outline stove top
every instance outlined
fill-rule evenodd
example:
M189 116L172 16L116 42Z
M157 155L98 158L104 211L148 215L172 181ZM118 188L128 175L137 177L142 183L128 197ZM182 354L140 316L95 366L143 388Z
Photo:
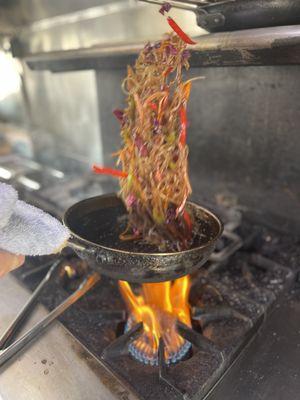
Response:
M164 352L161 346L157 366L145 365L130 354L130 344L141 334L141 326L137 324L126 328L128 316L116 282L103 276L98 284L60 317L60 321L71 334L97 358L99 364L105 365L114 376L121 381L127 393L132 393L142 400L177 399L205 399L241 354L246 352L247 346L257 337L272 313L276 314L279 305L284 304L289 296L299 292L299 278L298 269L300 258L299 238L291 237L244 219L239 208L217 208L204 204L220 215L225 225L224 233L209 261L205 266L191 276L192 285L189 299L192 317L192 329L178 323L178 332L191 346L181 361L167 366L163 356ZM44 185L45 180L40 169L31 172L27 170L14 175L13 183L19 188L20 175L39 183L39 189L33 190L25 185L22 195L24 199L59 217L68 206L84 198L112 191L115 187L111 181L98 180L90 176L63 177L63 189L61 178L57 177L56 183ZM42 292L39 299L50 311L78 286L84 276L88 273L89 267L68 249L61 256L62 265L59 271ZM57 256L28 258L25 266L13 273L29 290L34 290Z
M62 316L60 320L64 326L118 378L126 388L142 399L203 399L220 379L241 352L254 338L272 311L276 312L276 305L282 301L282 297L291 292L295 284L297 263L300 253L294 239L251 224L246 221L233 224L232 219L227 221L227 226L235 229L226 230L210 260L205 266L192 276L192 286L189 299L192 313L192 329L178 324L179 334L193 345L183 360L173 365L166 365L163 356L159 357L159 366L152 366L143 364L135 359L129 352L130 343L139 336L141 327L136 325L126 332L125 327L128 316L116 282L103 276L99 284ZM60 302L76 287L89 267L69 252L63 256L63 266L60 273L52 280L39 299L47 308L52 309ZM47 270L54 258L50 257L29 258L26 266L14 273L26 286L33 290ZM76 273L71 281L64 277L70 265Z

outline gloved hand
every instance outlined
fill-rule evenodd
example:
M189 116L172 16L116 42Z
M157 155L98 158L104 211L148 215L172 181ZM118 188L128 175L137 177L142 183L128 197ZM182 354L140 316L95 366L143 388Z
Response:
M25 256L21 255L16 255L6 252L4 252L0 251L0 278L7 273L16 268L17 268L23 264L25 260Z
M18 194L12 186L0 182L0 276L12 269L21 265L24 261L24 255L43 255L55 253L61 250L66 244L69 237L69 231L56 219L41 210L22 201L18 200Z

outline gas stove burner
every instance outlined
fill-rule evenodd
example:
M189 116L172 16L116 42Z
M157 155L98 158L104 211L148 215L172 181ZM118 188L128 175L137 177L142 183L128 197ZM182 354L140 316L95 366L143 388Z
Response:
M144 364L154 366L158 366L158 355L157 355L153 358L149 358L142 352L136 348L134 344L136 342L132 342L128 347L129 352L135 359ZM184 341L184 343L177 352L166 359L165 361L167 365L174 364L175 364L180 361L186 356L189 351L191 347L191 343Z
M140 337L139 337L128 345L128 351L135 359L144 364L154 366L159 366L158 353L158 349L153 349L147 338L146 334L142 333ZM185 358L191 348L191 343L187 341L177 334L177 346L176 350L170 351L168 353L168 346L167 339L171 339L170 338L167 332L164 340L166 349L165 356L165 363L168 365L177 363ZM125 334L134 326L135 320L131 317L129 317L126 323L125 328Z

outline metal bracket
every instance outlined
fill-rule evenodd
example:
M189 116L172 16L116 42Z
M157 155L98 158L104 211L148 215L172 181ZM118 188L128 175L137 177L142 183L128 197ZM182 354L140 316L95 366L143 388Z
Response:
M174 390L176 394L180 396L180 398L184 400L188 398L186 393L177 387L176 383L171 378L168 373L168 367L165 361L165 346L162 338L161 337L159 341L158 356L158 362L159 376L159 380L165 383Z
M224 230L222 238L223 237L227 238L230 241L228 245L224 247L221 251L215 251L210 255L209 260L213 262L219 263L225 261L242 247L243 243L242 239L236 233Z
M214 354L219 357L220 365L223 365L224 361L224 356L221 350L219 350L215 344L205 337L183 323L177 320L177 324L178 332L181 337L188 341L194 346L200 350L209 352ZM174 390L176 394L180 396L180 398L184 400L189 398L185 391L178 387L178 385L170 375L168 371L168 367L166 363L164 354L165 350L165 346L163 341L161 338L159 342L158 357L159 375L159 379L165 383Z
M215 13L209 14L206 10L202 8L198 8L196 12L197 18L197 24L203 28L208 30L210 29L219 27L224 26L225 22L225 17L223 14L219 13Z
M110 359L108 358L114 358L118 357L122 355L128 354L128 345L133 341L139 336L143 329L143 324L144 323L140 322L135 325L127 332L113 341L112 343L105 348L101 356L101 358L107 361Z

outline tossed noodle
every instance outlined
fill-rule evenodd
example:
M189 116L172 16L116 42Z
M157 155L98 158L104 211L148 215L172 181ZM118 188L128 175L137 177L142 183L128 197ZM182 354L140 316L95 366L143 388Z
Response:
M128 66L127 75L122 86L127 94L127 106L124 111L116 110L115 114L120 121L123 144L121 150L117 153L118 157L117 165L121 165L124 176L120 176L120 195L124 201L129 214L128 228L121 236L122 240L137 238L141 238L147 242L158 246L160 250L182 250L190 247L192 240L192 218L185 209L186 200L191 193L191 188L188 175L188 148L186 144L186 106L190 94L191 82L182 80L182 71L189 68L187 44L177 35L173 33L167 35L163 40L152 44L148 43L140 54L133 68Z

